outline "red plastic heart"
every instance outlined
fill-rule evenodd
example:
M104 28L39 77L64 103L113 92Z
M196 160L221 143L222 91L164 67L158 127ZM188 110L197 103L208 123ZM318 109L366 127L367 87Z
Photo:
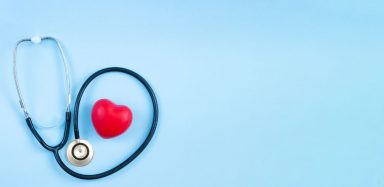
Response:
M114 104L113 102L107 99L99 99L94 105L92 109L91 116L94 128L98 134L102 137L106 139L115 137L120 135L126 131L130 127L133 118L131 110L127 106Z

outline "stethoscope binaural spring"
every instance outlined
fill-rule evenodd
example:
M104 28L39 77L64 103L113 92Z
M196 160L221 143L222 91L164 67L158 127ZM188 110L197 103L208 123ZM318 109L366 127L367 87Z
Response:
M71 106L71 87L69 71L66 58L60 43L54 37L33 37L20 40L16 45L14 50L13 67L14 79L19 99L19 102L24 114L26 122L31 132L42 146L53 153L56 160L59 165L64 171L73 176L82 179L96 179L108 176L120 170L131 162L144 150L151 140L156 130L158 119L158 106L156 97L150 85L142 76L131 70L119 67L113 67L102 69L92 74L83 84L77 96L74 111L74 133L75 139L68 145L66 153L67 159L69 162L76 166L85 166L92 160L94 152L91 144L87 141L80 138L80 134L78 120L79 108L83 94L88 86L93 80L101 75L112 72L117 72L126 74L135 78L145 87L148 92L151 99L153 110L153 116L150 130L142 144L127 158L125 160L114 167L106 171L100 173L88 175L79 173L74 171L64 164L58 152L64 147L68 140L70 127L71 117L70 104ZM36 130L23 99L18 79L17 68L17 49L21 43L26 42L40 43L45 40L53 40L59 49L65 69L66 91L66 97L65 126L62 140L57 145L51 146L46 143Z

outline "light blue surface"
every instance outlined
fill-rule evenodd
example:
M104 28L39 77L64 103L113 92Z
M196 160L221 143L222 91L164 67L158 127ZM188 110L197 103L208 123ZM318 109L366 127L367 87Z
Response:
M101 2L89 1L30 1L0 0L0 132L0 186L182 186L186 187L207 186L298 187L378 187L384 185L384 58L383 54L384 34L384 1L345 0L283 1L142 1L138 2L118 1ZM73 99L84 80L96 70L111 66L123 66L134 70L143 75L150 82L157 94L161 111L158 131L148 148L133 163L114 175L96 181L84 181L69 176L58 167L52 155L39 145L28 130L19 107L12 77L12 50L17 40L36 34L56 36L62 43L69 60L73 85ZM80 121L81 135L95 146L95 160L90 166L77 170L86 173L102 172L123 159L141 142L148 130L151 109L143 88L136 82L121 75L110 75L99 78L87 92L82 103ZM20 79L28 107L35 122L47 124L63 120L64 102L62 69L55 46L48 42L40 46L24 45L20 48ZM129 105L134 113L134 122L130 131L115 139L103 140L94 132L88 115L94 101L104 97ZM60 128L40 131L49 142L55 143L61 135Z

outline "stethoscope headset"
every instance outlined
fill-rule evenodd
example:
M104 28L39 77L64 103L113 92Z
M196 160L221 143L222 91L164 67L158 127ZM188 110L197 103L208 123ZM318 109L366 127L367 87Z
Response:
M137 79L147 90L151 99L153 110L152 124L148 134L140 146L127 158L122 162L109 170L96 174L87 175L76 172L66 166L59 154L59 152L65 145L68 141L71 121L71 113L70 109L71 103L71 90L70 75L65 54L58 40L52 37L40 37L36 37L28 38L18 41L14 49L13 56L13 67L14 79L19 99L20 105L24 113L25 120L30 130L39 143L48 151L52 152L59 166L67 173L77 178L90 180L105 177L118 171L130 163L144 150L151 140L156 130L158 119L158 106L156 97L150 85L144 78L134 71L125 68L117 67L111 67L100 70L94 73L84 82L77 95L74 110L74 132L75 140L68 144L66 153L67 159L70 163L76 166L84 166L91 162L94 153L91 145L88 141L81 139L78 122L79 108L83 94L90 83L99 76L107 73L116 72L126 74ZM53 146L47 144L37 131L33 123L23 99L19 84L17 70L17 65L16 61L17 57L17 50L20 44L24 42L32 42L37 44L44 40L50 40L54 42L58 48L64 65L66 88L66 101L65 126L62 139L58 144Z

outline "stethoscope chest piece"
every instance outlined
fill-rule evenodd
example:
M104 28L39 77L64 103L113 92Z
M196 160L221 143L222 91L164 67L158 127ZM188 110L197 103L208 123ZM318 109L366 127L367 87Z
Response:
M90 163L93 157L93 149L91 145L88 141L81 139L76 139L73 141L68 145L66 153L67 159L70 163L74 165L79 167L84 166Z

